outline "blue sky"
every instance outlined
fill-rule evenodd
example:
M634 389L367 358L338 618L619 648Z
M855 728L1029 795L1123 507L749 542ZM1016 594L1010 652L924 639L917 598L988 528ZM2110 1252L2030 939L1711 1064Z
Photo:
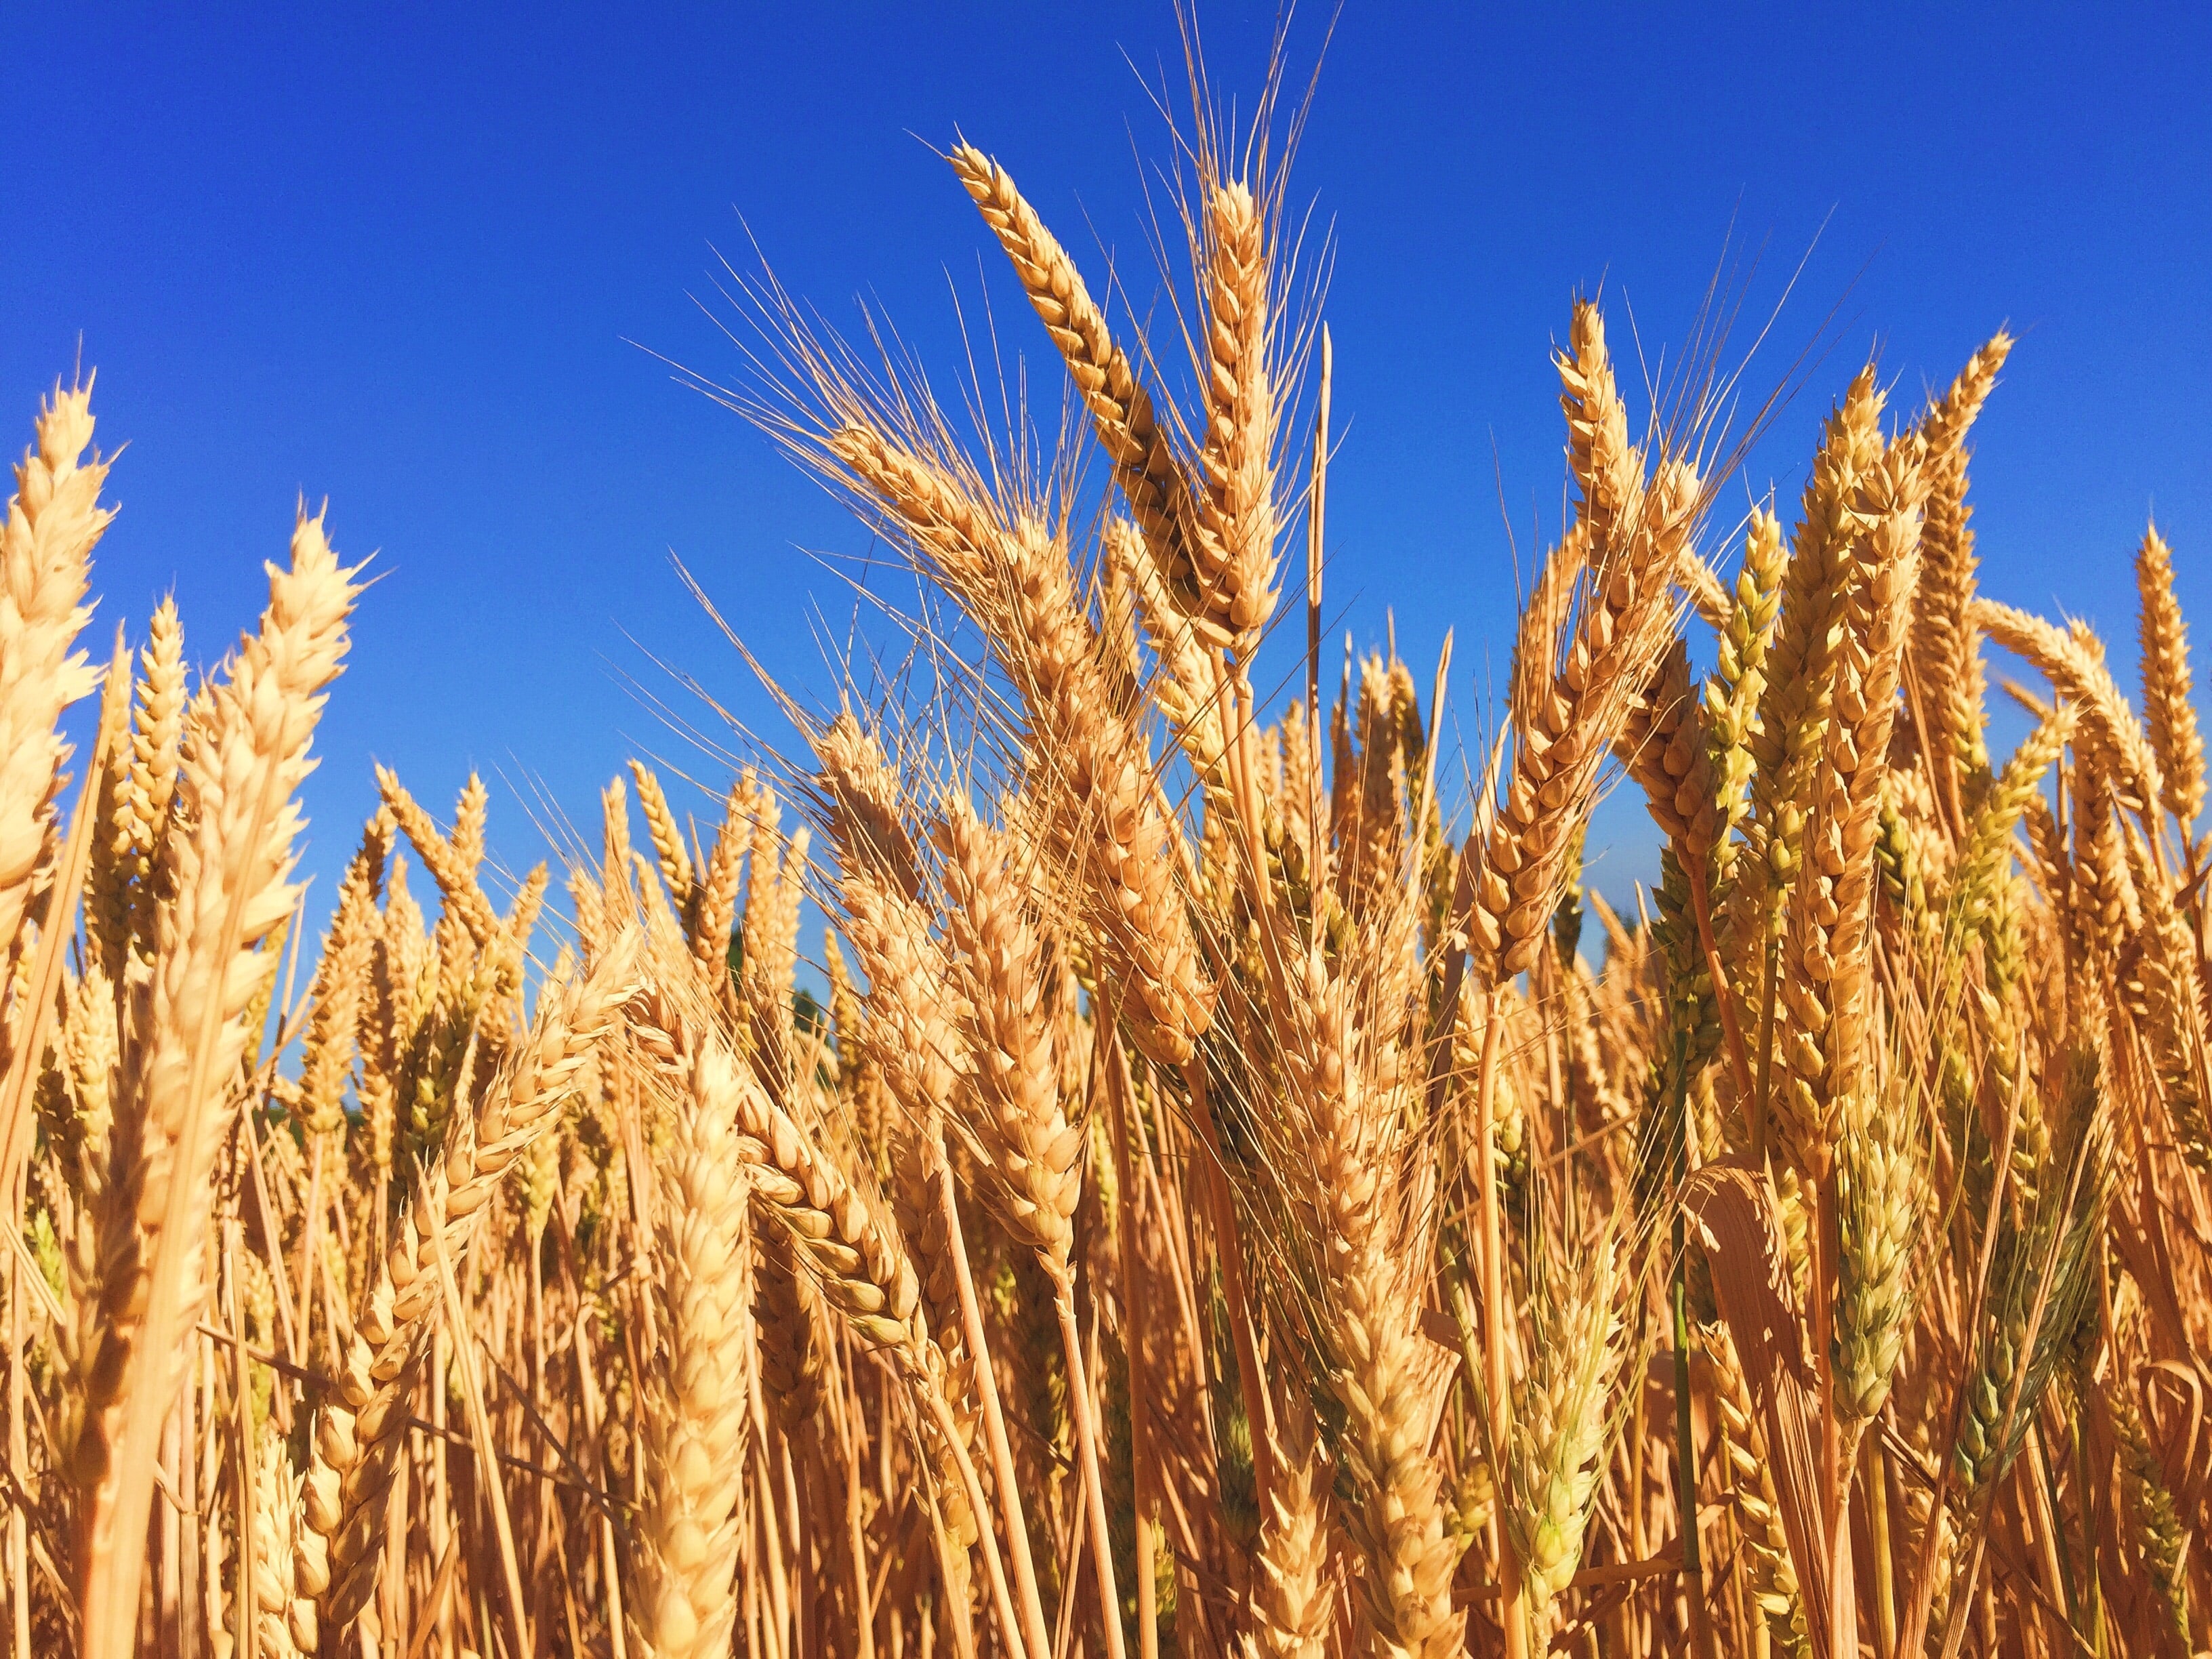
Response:
M830 693L814 619L841 630L850 600L805 550L862 552L866 536L738 418L681 386L643 346L720 378L741 371L695 295L711 298L716 246L744 262L748 226L787 286L844 325L864 292L949 380L958 364L951 294L991 293L1007 341L1042 368L1050 347L1012 296L981 225L931 149L961 131L1004 161L1095 279L1113 262L1140 300L1153 289L1142 210L1147 165L1169 153L1146 82L1181 84L1179 34L1166 3L1122 7L823 6L805 9L36 8L10 21L0 194L0 416L26 441L35 396L77 359L99 367L102 443L131 442L113 483L124 511L100 551L101 637L174 587L195 658L211 663L253 617L298 494L327 498L340 549L379 558L307 793L320 894L373 802L372 758L391 763L441 812L473 763L494 782L493 849L518 867L544 853L521 791L589 816L598 786L640 746L697 767L628 684L668 692L672 664L765 726L765 700L669 569L678 553L770 668L806 694ZM2181 8L1455 8L1352 3L1339 17L1294 182L1339 238L1328 304L1343 447L1331 482L1332 601L1363 647L1380 641L1394 600L1400 645L1425 679L1446 625L1457 629L1455 710L1469 730L1510 647L1514 536L1558 527L1561 432L1547 355L1576 290L1603 285L1621 354L1682 341L1728 244L1759 253L1747 314L1763 318L1802 258L1804 271L1747 383L1765 392L1827 324L1833 343L1748 463L1747 483L1793 502L1817 421L1868 353L1908 403L2004 322L2022 339L1977 435L1976 522L1992 594L2093 617L2133 674L2132 545L2154 507L2176 549L2185 605L2212 618L2212 24ZM1257 87L1274 14L1212 4L1200 16L1218 92ZM1601 817L1607 887L1646 868L1638 811L1623 797ZM1293 62L1309 65L1328 15L1311 7L1293 22Z

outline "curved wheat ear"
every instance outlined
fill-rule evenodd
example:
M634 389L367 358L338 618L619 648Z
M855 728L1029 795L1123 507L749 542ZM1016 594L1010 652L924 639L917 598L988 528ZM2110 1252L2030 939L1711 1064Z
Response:
M385 1537L380 1507L398 1467L406 1409L439 1302L439 1278L427 1230L440 1230L439 1244L457 1273L465 1266L480 1215L512 1167L576 1095L586 1059L617 1024L622 1007L636 994L637 934L626 928L580 978L544 995L529 1036L510 1056L475 1115L457 1109L449 1121L442 1151L401 1216L389 1250L367 1289L351 1334L337 1337L339 1382L318 1415L306 1503L308 1524L328 1542L330 1581L319 1609L325 1622L341 1627L363 1607L373 1587Z
M943 947L930 933L930 917L915 900L921 884L918 854L898 816L900 780L875 738L846 712L814 739L846 912L845 930L868 983L854 1037L859 1060L873 1071L894 1106L883 1148L899 1229L915 1252L924 1312L935 1344L926 1356L963 1451L972 1446L980 1403L975 1387L976 1355L969 1353L952 1243L940 1200L944 1172L943 1121L958 1079L971 1064L959 1026L959 1005ZM951 1449L930 1443L940 1473L940 1504L949 1545L945 1565L959 1582L947 1589L965 1605L969 1551L978 1540L978 1518L945 1465Z
M2101 647L2090 636L1989 599L1978 600L1970 612L1974 623L2000 645L2033 663L2063 697L2080 705L2083 736L2094 752L2094 761L2111 778L2120 805L2141 816L2154 811L2165 795L2162 771L2152 743L2105 663Z
M52 822L52 795L66 747L55 727L63 709L94 690L100 676L72 646L91 612L82 602L88 586L91 551L113 515L98 501L108 467L95 451L86 459L94 428L88 383L42 401L34 445L15 468L16 486L0 537L0 939L11 953L21 948L24 915L34 896Z
M800 1268L787 1234L779 1229L763 1240L757 1267L754 1323L759 1335L758 1361L765 1394L787 1435L796 1437L820 1407L830 1337L818 1292L811 1278Z
M966 1449L966 1433L945 1389L951 1368L929 1332L919 1278L894 1218L873 1187L854 1181L748 1076L740 1082L738 1121L745 1159L753 1164L757 1214L788 1246L800 1269L855 1339L890 1358L917 1400L917 1431L933 1475L942 1526L950 1547L947 1565L957 1579L964 1577L969 1547L981 1543L1002 1626L1010 1634L1018 1626L994 1534L979 1522L976 1501L982 1496ZM950 1588L964 1595L964 1582Z
M1113 342L1103 312L1093 301L1070 258L996 162L972 146L961 143L947 158L1011 259L1030 301L1068 365L1152 559L1188 611L1197 611L1197 586L1190 549L1193 504L1189 485L1158 421L1151 398L1137 380L1126 355ZM1211 643L1228 644L1218 633Z
M659 872L678 916L688 919L695 901L695 871L684 837L656 774L634 757L629 765L646 818Z
M670 1203L660 1229L659 1300L663 1346L648 1372L641 1446L641 1512L634 1531L636 1592L629 1603L634 1641L653 1659L727 1652L736 1607L734 1584L741 1536L736 1510L744 1486L752 1346L749 1174L738 1154L738 1072L720 1044L702 1044L693 1056L664 1191Z
M160 1421L205 1294L204 1251L213 1167L238 1107L234 1081L248 1034L245 1017L276 966L257 946L289 915L298 890L287 880L301 817L294 793L311 767L307 748L326 687L338 674L356 586L325 539L321 519L301 515L295 530L289 568L270 568L270 602L258 634L244 641L226 677L208 690L185 762L180 789L181 828L171 842L176 896L161 907L153 969L133 995L133 1045L125 1058L100 1217L102 1341L88 1372L86 1427L76 1445L75 1476L93 1495L82 1509L85 1652L94 1659L128 1650L133 1627L118 1609L134 1609Z
M755 775L749 768L739 774L726 799L723 817L696 889L696 902L686 923L693 955L717 992L726 984L732 932L752 821L760 810L761 798Z
M1469 963L1485 989L1501 984L1532 963L1571 871L1568 861L1591 808L1599 770L1674 631L1670 586L1699 507L1702 486L1692 468L1667 461L1647 488L1640 454L1626 442L1626 420L1595 308L1577 303L1572 350L1559 360L1582 518L1553 558L1570 562L1557 581L1547 574L1516 647L1513 758L1502 799L1482 800L1472 907L1468 913ZM1579 607L1569 631L1567 594L1580 581Z
M1972 805L1971 793L1984 780L1990 764L1984 734L1984 671L1969 610L1975 596L1977 563L1966 495L1968 455L1964 442L2014 344L2009 333L2001 331L1971 357L1944 397L1931 406L1918 428L1928 453L1929 493L1923 532L1923 565L1907 650L1907 676L1927 727L1922 737L1941 793L1960 808Z
M896 814L900 781L874 738L848 714L840 715L815 741L838 864L838 886L846 908L845 931L867 982L854 1044L874 1067L898 1110L889 1147L892 1190L904 1233L921 1257L918 1265L933 1329L949 1354L964 1342L955 1272L938 1196L943 1119L958 1080L972 1064L960 1026L961 1010L943 945L930 933L930 918L913 897L920 885L917 854Z
M2203 806L2206 791L2204 745L2194 703L2186 624L2173 591L2173 565L2170 550L2154 526L2147 531L2136 558L2144 707L2151 745L2164 775L2160 805L2172 815L2186 836Z
M1028 707L1032 750L1042 762L1029 787L1047 805L1046 823L1079 876L1085 913L1139 1047L1158 1064L1180 1066L1210 1024L1214 1000L1176 877L1179 827L1160 809L1147 742L1139 726L1116 714L1094 630L1074 589L1065 538L1030 514L1004 523L995 507L944 471L867 428L854 426L832 435L828 447L854 475L896 514L918 550L985 631Z

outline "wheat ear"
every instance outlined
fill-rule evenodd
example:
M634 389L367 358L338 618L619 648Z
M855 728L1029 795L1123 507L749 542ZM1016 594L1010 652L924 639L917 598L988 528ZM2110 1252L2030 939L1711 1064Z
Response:
M936 1344L926 1355L963 1450L971 1446L979 1413L990 1431L992 1458L1008 1516L1010 1551L1025 1626L1032 1641L1043 1623L1020 1504L994 1379L969 1339L962 1285L968 1271L951 1232L942 1126L957 1081L969 1064L944 945L931 935L929 917L915 898L921 884L918 853L899 817L900 779L876 738L843 713L814 739L846 912L845 929L868 983L858 1039L897 1109L886 1150L897 1223L915 1253L923 1306ZM946 1568L957 1580L947 1590L965 1601L969 1550L978 1540L981 1520L957 1482L945 1480L939 1498L947 1544Z
M1277 399L1270 374L1269 264L1267 220L1249 188L1240 182L1213 185L1208 193L1206 423L1199 456L1194 575L1204 604L1203 630L1209 640L1227 636L1241 661L1249 661L1277 600L1272 464Z
M1602 1474L1607 1401L1621 1353L1615 1242L1607 1236L1577 1265L1573 1285L1564 1297L1540 1291L1535 1298L1536 1327L1529 1346L1529 1368L1516 1387L1510 1448L1505 1458L1505 1518L1524 1570L1528 1595L1540 1613L1565 1589L1579 1568L1591 1505Z
M1250 1620L1243 1650L1251 1659L1323 1659L1334 1619L1334 1586L1328 1582L1328 1495L1334 1467L1320 1446L1311 1406L1293 1389L1277 1419L1279 1451L1255 1546Z
M1799 866L1805 782L1820 754L1828 724L1834 646L1850 597L1850 551L1855 525L1850 515L1859 477L1881 459L1881 399L1870 366L1855 378L1840 408L1832 412L1807 485L1784 580L1779 616L1765 666L1765 685L1750 742L1754 768L1746 831L1748 858L1738 880L1724 943L1725 961L1764 964L1784 927L1784 900L1796 882ZM1759 1150L1761 1127L1753 1121L1753 1154ZM1765 1065L1764 1041L1756 1057Z
M66 748L55 726L64 708L94 690L100 677L72 646L91 612L82 603L89 579L90 555L113 514L98 504L108 466L91 447L90 382L43 401L36 426L36 442L15 469L16 486L0 537L0 936L10 953L22 948L24 916L33 897L52 823L52 797Z
M2147 530L2136 558L2144 707L2151 746L2160 763L2164 787L2160 805L2174 817L2185 838L2203 806L2206 788L2204 746L2194 702L2186 625L2175 594L2172 552L2154 526Z
M2188 1650L2191 1644L2186 1555L2191 1538L2166 1481L2160 1455L2149 1440L2136 1405L2126 1389L2115 1389L2111 1395L2110 1419L2120 1456L2120 1483L2125 1497L2135 1546L2160 1613L2180 1651Z
M1984 599L1975 603L1971 614L1975 623L2000 645L2030 661L2063 697L2080 705L2084 738L2113 784L2122 805L2141 816L2156 810L2165 793L2161 769L2151 741L2106 665L2101 647L2092 636Z
M173 598L165 597L153 614L136 691L131 744L128 754L118 752L112 829L113 838L105 865L106 881L94 883L87 901L99 949L112 975L123 972L126 950L147 953L161 882L156 859L166 836L180 757L185 705L183 630Z
M204 1251L213 1167L239 1103L234 1080L248 1035L245 1018L276 966L257 946L290 912L297 891L287 879L302 817L294 795L312 765L307 751L326 687L338 674L356 586L326 541L321 519L301 515L294 533L289 568L270 568L270 600L258 634L245 641L225 677L210 688L185 760L179 795L185 829L172 844L177 890L160 908L154 969L134 995L135 1043L118 1091L100 1224L102 1341L88 1377L86 1427L77 1444L75 1475L92 1496L82 1509L84 1652L91 1659L127 1653L161 1421L205 1294Z
M1819 764L1806 775L1803 837L1804 864L1790 907L1781 994L1788 1019L1779 1052L1789 1071L1775 1104L1792 1154L1808 1181L1824 1182L1832 1161L1839 1113L1872 1109L1863 1093L1873 1010L1871 977L1864 946L1872 914L1875 844L1905 639L1918 568L1918 541L1925 488L1917 439L1902 439L1857 480L1851 512L1865 527L1854 566L1844 578L1851 597L1832 653L1830 730Z
M1033 307L1068 365L1150 553L1164 576L1194 605L1196 581L1189 546L1194 506L1189 486L1127 357L1111 338L1103 312L1093 302L1073 263L1000 165L971 145L957 144L947 159L1011 259Z
M727 1652L736 1609L734 1583L742 1535L736 1510L744 1480L753 1333L750 1316L750 1177L738 1152L738 1077L729 1054L717 1044L702 1044L693 1056L663 1192L670 1202L660 1228L658 1293L663 1346L649 1372L641 1447L641 1513L634 1532L637 1589L629 1602L633 1639L650 1659Z
M1062 1108L1052 1019L1042 1004L1047 970L1041 943L1026 913L1029 885L1015 861L1011 838L978 821L963 796L950 798L944 817L949 932L964 972L975 1097L984 1109L977 1126L992 1164L992 1186L1009 1234L1034 1249L1051 1283L1065 1352L1102 1616L1110 1659L1121 1659L1123 1645L1109 1526L1082 1342L1075 1321L1073 1216L1081 1188L1086 1127L1067 1124Z
M1959 810L1972 805L1971 793L1984 781L1990 763L1984 735L1983 670L1970 608L1975 595L1977 569L1967 492L1968 453L1964 441L2013 346L2011 336L2002 331L1973 355L1946 393L1925 415L1918 429L1926 447L1929 489L1923 537L1923 566L1907 651L1907 676L1927 727L1922 735L1940 793Z
M1753 1401L1731 1338L1724 1324L1703 1329L1700 1340L1712 1367L1713 1395L1727 1468L1728 1488L1747 1554L1751 1595L1774 1642L1793 1656L1810 1650L1804 1607L1775 1486Z
M1567 859L1590 809L1598 773L1673 632L1669 584L1700 503L1700 481L1688 465L1667 462L1647 492L1640 458L1626 442L1626 416L1613 380L1601 322L1593 307L1577 303L1572 349L1560 358L1574 470L1582 493L1580 529L1553 557L1581 562L1565 579L1582 584L1578 609L1569 630L1564 599L1531 614L1516 649L1514 754L1503 799L1485 806L1469 919L1469 963L1481 988L1498 986L1530 966L1568 875Z

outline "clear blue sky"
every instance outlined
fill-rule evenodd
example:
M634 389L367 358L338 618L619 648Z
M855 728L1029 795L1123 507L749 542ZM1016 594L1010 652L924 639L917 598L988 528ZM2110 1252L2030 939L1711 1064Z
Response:
M744 257L740 213L788 286L842 321L866 291L927 357L954 368L949 283L1007 292L980 222L931 151L959 130L1005 161L1095 279L1109 250L1141 295L1148 284L1137 155L1166 154L1141 78L1181 72L1174 15L1165 2L1116 7L515 8L34 8L9 21L0 190L0 419L25 441L35 396L77 358L99 368L101 440L131 443L114 477L123 513L100 551L100 636L174 586L196 658L211 663L258 608L261 559L281 555L295 495L327 498L340 549L380 557L307 793L321 896L372 802L371 758L390 762L441 814L471 763L494 780L494 850L520 866L544 850L512 788L533 776L577 816L633 748L678 749L623 680L667 689L647 648L764 721L764 702L668 568L678 552L775 672L827 694L810 596L842 623L838 582L799 550L860 551L864 535L738 418L680 386L631 339L717 376L738 372L733 353L688 296L711 293L712 245ZM1683 338L1729 235L1765 250L1753 310L1814 250L1754 385L1770 387L1839 304L1840 339L1749 467L1792 502L1815 422L1869 350L1910 400L2006 321L2022 339L1978 434L1977 527L1995 595L2094 617L2133 673L2131 546L2154 507L2177 550L2185 604L2212 630L2212 34L2203 8L1455 8L1351 3L1338 22L1297 177L1341 243L1329 302L1346 441L1332 481L1333 591L1365 646L1395 600L1401 646L1425 675L1446 624L1457 627L1461 718L1504 672L1514 583L1502 501L1520 530L1559 515L1561 434L1547 353L1575 290L1603 283L1625 350L1630 305L1647 348ZM1257 86L1273 13L1215 3L1200 17L1218 90ZM1621 848L1602 879L1642 871L1635 811L1622 801L1601 823ZM1038 363L1050 349L1030 319L1001 305L1010 336ZM1294 32L1308 64L1328 15L1310 6Z

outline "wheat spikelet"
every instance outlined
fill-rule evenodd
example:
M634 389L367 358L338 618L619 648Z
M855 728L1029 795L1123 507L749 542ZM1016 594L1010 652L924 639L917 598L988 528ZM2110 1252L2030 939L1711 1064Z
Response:
M801 889L798 873L805 866L809 831L802 825L786 841L781 830L781 811L774 795L764 791L752 820L743 927L744 957L738 977L738 1004L748 1023L749 1055L756 1072L775 1098L788 1101L793 1085L793 1058L790 1035Z
M2075 1048L2064 1059L2054 1153L2061 1178L2045 1181L2017 1212L2008 1210L1997 1233L1989 1304L1976 1343L1959 1429L1950 1451L1957 1491L1975 1503L2011 1468L2046 1388L2072 1346L2077 1325L2094 1293L2095 1267L2110 1172L2112 1121L2098 1109L2102 1095L2100 1061L2094 1049Z
M737 912L737 899L752 820L760 809L760 796L753 774L747 769L733 782L708 862L696 887L693 908L686 921L693 953L713 985L720 989L726 975L732 931Z
M1157 670L1146 689L1151 702L1160 709L1183 753L1200 779L1209 805L1233 818L1233 796L1227 774L1228 744L1222 723L1218 678L1211 653L1180 614L1164 581L1146 555L1139 532L1128 520L1117 516L1109 523L1102 550L1109 571L1131 596L1134 611L1157 659Z
M2145 1431L2140 1413L2128 1389L2118 1388L2109 1395L2111 1425L2118 1447L2120 1481L2133 1530L2133 1542L2166 1629L2185 1651L2191 1647L2189 1579L2185 1563L2190 1538L2166 1483L2160 1461Z
M796 1437L814 1418L821 1407L830 1337L818 1292L811 1278L801 1270L788 1237L779 1231L763 1243L757 1273L754 1320L758 1334L758 1361L765 1394L787 1435Z
M1898 1103L1880 1101L1869 1091L1863 1110L1853 1110L1842 1134L1837 1170L1841 1241L1835 1304L1835 1388L1839 1414L1849 1424L1875 1419L1886 1401L1912 1319L1913 1257L1926 1199L1925 1173L1907 1132L1911 1121Z
M656 775L635 758L629 766L644 813L661 876L679 915L688 917L695 901L695 872L684 837Z
M375 897L388 855L390 831L380 815L365 828L362 842L341 884L337 909L318 964L301 1067L301 1117L312 1133L327 1143L343 1134L343 1093L353 1063L362 1003L368 985L378 931Z
M301 1614L295 1545L301 1528L301 1478L293 1469L289 1447L274 1431L246 1431L264 1434L255 1458L256 1488L252 1510L254 1547L251 1588L259 1653L270 1659L291 1659L313 1651L315 1632L312 1600Z
M1759 728L1759 711L1767 684L1767 660L1778 623L1785 565L1779 521L1771 512L1756 511L1747 535L1744 556L1725 626L1720 629L1717 673L1705 682L1703 693L1710 750L1722 818L1719 854L1723 874L1732 867L1736 846L1733 837L1750 807L1747 791L1754 763L1752 739Z
M377 768L377 780L385 805L438 885L446 908L465 929L468 939L479 951L491 945L500 934L499 917L476 880L475 860L455 841L448 841L388 768Z
M1568 424L1570 469L1578 489L1578 520L1589 537L1588 562L1598 566L1625 543L1640 519L1644 485L1643 459L1629 441L1626 406L1618 388L1606 343L1602 317L1594 304L1578 300L1573 312L1569 348L1553 356L1563 387L1561 406Z
M1449 1585L1461 1541L1446 1532L1441 1471L1427 1449L1435 1402L1435 1354L1413 1328L1406 1292L1421 1268L1397 1228L1403 1221L1392 1178L1407 1098L1405 1087L1377 1088L1376 1074L1391 1069L1383 1042L1361 1021L1369 1004L1351 952L1331 963L1317 939L1304 952L1279 1033L1285 1076L1312 1164L1302 1177L1302 1202L1312 1217L1326 1295L1319 1313L1331 1387L1345 1419L1337 1455L1360 1496L1339 1511L1341 1524L1365 1561L1360 1587L1364 1612L1385 1651L1431 1656L1456 1650L1465 1620L1453 1608ZM1282 1502L1297 1501L1295 1484Z
M1469 960L1480 984L1492 987L1526 969L1534 959L1570 873L1569 862L1592 804L1598 771L1647 683L1673 630L1667 577L1689 532L1700 495L1698 477L1686 465L1669 462L1653 485L1625 546L1598 561L1593 531L1579 611L1563 656L1549 637L1523 638L1516 662L1560 664L1546 685L1513 711L1516 747L1504 795L1478 823L1481 856L1471 915ZM1535 688L1544 677L1531 673L1522 684ZM1571 541L1553 556L1572 557Z
M1616 746L1632 777L1644 788L1650 815L1674 844L1679 857L1704 866L1713 858L1720 840L1721 793L1692 689L1686 646L1678 638L1667 648L1647 692L1628 715Z
M2207 1050L2205 1001L2200 963L2188 925L2169 899L2164 884L2154 878L2145 883L2141 930L2125 948L2118 983L2149 1049L2152 1069L2179 1149L2199 1170L2212 1174L2212 1118L2208 1117L2204 1078Z
M1433 1354L1413 1329L1407 1315L1406 1266L1389 1258L1385 1241L1372 1229L1363 1245L1353 1249L1334 1286L1332 1319L1346 1370L1337 1384L1346 1418L1341 1458L1362 1488L1362 1501L1344 1512L1342 1525L1365 1556L1364 1606L1382 1652L1435 1659L1460 1651L1465 1617L1453 1607L1450 1584L1460 1543L1447 1533L1441 1493L1442 1473L1427 1449L1435 1399Z

